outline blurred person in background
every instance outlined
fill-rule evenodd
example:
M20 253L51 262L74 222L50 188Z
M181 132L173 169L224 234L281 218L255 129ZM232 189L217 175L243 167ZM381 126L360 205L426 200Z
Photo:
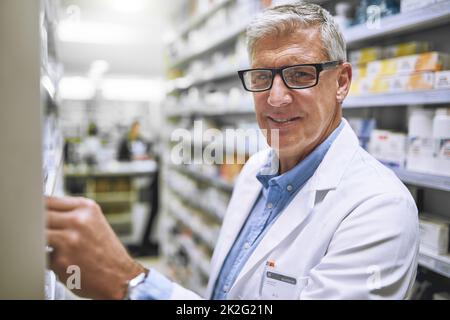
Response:
M126 134L120 142L117 154L117 160L122 161L143 160L149 158L150 145L140 134L140 124L138 121L134 121L131 126L130 130Z
M86 138L82 142L80 149L81 157L83 161L90 166L97 165L99 162L98 155L101 150L102 146L101 140L98 135L98 129L96 123L90 123L88 127L88 134Z

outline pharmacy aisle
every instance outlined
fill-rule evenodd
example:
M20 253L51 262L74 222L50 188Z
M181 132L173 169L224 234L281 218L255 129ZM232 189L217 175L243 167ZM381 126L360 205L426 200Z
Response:
M164 0L0 0L0 100L0 145L2 149L0 172L0 299L174 299L184 303L193 298L232 299L363 299L382 298L424 300L450 300L450 0L172 0L170 7ZM314 29L319 23L325 26L319 33ZM305 14L315 22L309 26ZM275 9L280 4L296 5Z

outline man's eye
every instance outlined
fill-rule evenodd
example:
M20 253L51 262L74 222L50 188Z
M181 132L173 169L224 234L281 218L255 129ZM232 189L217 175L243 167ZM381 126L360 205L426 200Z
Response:
M265 81L269 79L269 75L265 74L257 74L252 77L253 82L254 81Z
M313 76L309 73L305 72L298 71L300 72L296 72L294 75L295 78L301 78L309 77Z

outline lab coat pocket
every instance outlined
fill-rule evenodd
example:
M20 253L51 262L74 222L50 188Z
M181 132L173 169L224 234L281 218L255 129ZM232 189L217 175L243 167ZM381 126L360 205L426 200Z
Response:
M270 300L274 299L285 300L291 300L298 299L302 290L307 284L309 277L296 277L292 275L287 274L281 271L270 268L266 268L263 275L261 290L261 299L265 299Z

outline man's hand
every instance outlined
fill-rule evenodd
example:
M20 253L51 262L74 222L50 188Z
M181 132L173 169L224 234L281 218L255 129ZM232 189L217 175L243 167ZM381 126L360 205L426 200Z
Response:
M72 291L80 296L96 299L122 299L125 295L127 287L127 282L145 269L131 258L111 228L98 205L90 199L67 197L62 198L46 197L47 217L47 242L54 250L51 254L50 267L58 276L61 281L65 282L70 275L66 271L71 264L79 267L81 272L81 289Z

